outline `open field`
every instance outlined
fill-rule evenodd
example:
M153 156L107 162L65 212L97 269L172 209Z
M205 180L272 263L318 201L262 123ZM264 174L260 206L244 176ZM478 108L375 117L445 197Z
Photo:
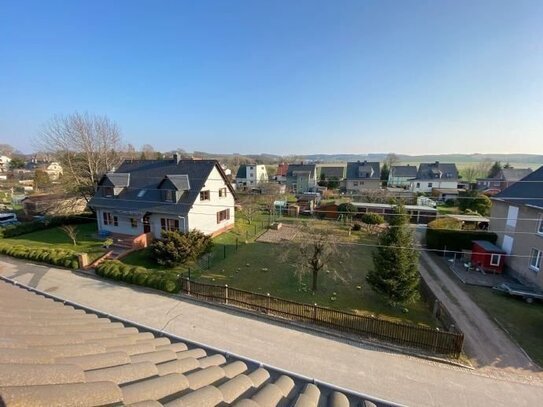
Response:
M3 242L11 242L15 245L16 244L39 248L52 248L72 250L78 252L84 252L88 254L91 261L97 258L105 252L103 245L103 241L97 238L97 228L95 223L75 225L78 231L77 245L75 247L64 231L59 228L55 228L38 231L11 238L2 239Z

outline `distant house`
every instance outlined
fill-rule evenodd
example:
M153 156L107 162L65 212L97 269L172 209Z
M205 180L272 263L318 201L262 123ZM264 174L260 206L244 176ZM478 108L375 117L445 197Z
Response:
M493 203L490 219L490 230L498 234L497 244L507 253L506 263L509 268L521 281L543 288L543 166L538 169L491 198Z
M11 160L12 159L4 155L0 155L0 173L3 173L8 172Z
M25 215L29 216L46 215L69 215L81 213L85 210L87 203L82 197L70 197L63 194L36 194L25 197L21 201Z
M242 165L240 166L236 175L236 183L238 188L253 188L263 183L268 182L268 177L266 167L265 165L250 164L248 165Z
M316 164L302 164L289 164L286 178L287 186L292 192L299 193L310 192L316 190L317 181Z
M356 161L358 162L348 162L346 169L345 188L347 192L356 193L364 190L377 189L381 189L380 170L380 162Z
M489 191L492 193L496 193L501 191L507 188L512 185L516 182L533 172L531 168L518 169L514 168L505 168L500 170L498 174L494 177L490 178L478 178L476 181L476 186L477 190L484 192Z
M115 172L104 175L98 184L97 192L88 205L96 211L99 230L135 236L150 232L155 238L159 238L164 230L177 230L184 232L195 229L210 235L217 235L234 227L234 217L235 193L217 160L181 160L175 154L173 160L125 160Z
M290 166L286 163L281 163L277 166L277 170L275 176L272 178L276 181L280 183L286 183L287 178L288 166Z
M411 165L405 165L401 166L392 166L390 170L387 185L390 187L408 188L412 179L416 178L417 174L417 166Z
M334 180L341 181L345 178L346 174L346 163L316 163L317 179L320 180L327 180L325 181Z
M453 163L441 163L437 161L433 163L421 163L419 166L416 177L410 181L410 191L417 193L430 193L434 188L443 189L458 189L458 171L456 165Z

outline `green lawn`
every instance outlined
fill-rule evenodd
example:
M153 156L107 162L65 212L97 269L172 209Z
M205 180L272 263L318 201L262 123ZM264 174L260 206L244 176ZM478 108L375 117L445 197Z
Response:
M499 322L523 348L537 364L543 367L543 332L542 328L543 320L543 305L540 301L529 304L522 300L498 293L488 288L462 285L477 304L493 318Z
M54 248L72 250L78 252L87 252L91 261L97 258L106 251L102 246L102 240L97 239L97 228L95 223L84 224L76 225L78 232L78 243L75 247L66 234L59 228L55 228L38 231L11 238L2 239L3 242L12 242L15 244L31 247L44 248Z

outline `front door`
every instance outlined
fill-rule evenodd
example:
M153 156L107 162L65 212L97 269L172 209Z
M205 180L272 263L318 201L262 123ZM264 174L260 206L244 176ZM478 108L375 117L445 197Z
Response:
M148 233L151 232L151 228L149 216L147 215L146 214L143 218L143 229L144 233Z

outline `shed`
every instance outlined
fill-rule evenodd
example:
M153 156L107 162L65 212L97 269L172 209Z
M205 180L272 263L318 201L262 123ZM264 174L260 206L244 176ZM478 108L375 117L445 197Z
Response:
M494 244L490 242L482 240L477 240L472 242L472 248L471 261L473 265L480 268L486 272L497 273L502 273L505 261L506 252Z

